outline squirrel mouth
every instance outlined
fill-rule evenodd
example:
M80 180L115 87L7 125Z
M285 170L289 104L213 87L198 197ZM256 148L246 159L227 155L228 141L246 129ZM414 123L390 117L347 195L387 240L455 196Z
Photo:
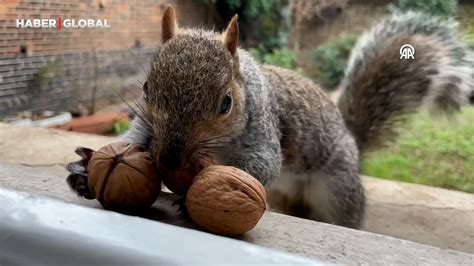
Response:
M195 176L202 170L212 164L212 160L196 160L180 166L180 167L173 169L158 165L158 168L162 178L163 182L169 190L170 189L174 193L180 195L184 195L187 191L191 185Z

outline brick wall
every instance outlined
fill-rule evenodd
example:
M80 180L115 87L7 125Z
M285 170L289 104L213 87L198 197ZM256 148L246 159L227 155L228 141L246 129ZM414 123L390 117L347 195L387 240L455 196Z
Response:
M139 90L139 82L144 80L146 71L160 42L160 26L161 16L167 4L172 4L176 7L180 24L184 26L213 24L207 9L196 1L190 0L167 1L161 0L82 0L78 1L68 0L25 1L17 0L3 0L0 4L0 118L25 110L39 111L44 110L69 110L81 103L89 107L96 87L97 103L110 103L116 101L114 91ZM33 19L37 18L56 19L59 17L73 19L107 19L110 28L96 29L60 29L16 28L16 18Z

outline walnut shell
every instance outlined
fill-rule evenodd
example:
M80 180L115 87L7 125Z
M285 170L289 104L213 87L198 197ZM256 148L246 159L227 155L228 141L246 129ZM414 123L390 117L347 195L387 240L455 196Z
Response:
M117 142L105 146L93 153L87 167L88 177L88 187L105 209L109 209L123 211L133 211L139 209L148 207L154 203L161 190L161 184L160 179L157 175L155 163L151 155L140 145L121 142Z
M187 194L186 201L188 212L190 216L197 224L211 232L224 235L236 235L244 233L254 228L264 213L266 208L266 193L264 188L260 182L246 172L236 168L228 166L220 166L214 165L206 168L199 173L195 178Z

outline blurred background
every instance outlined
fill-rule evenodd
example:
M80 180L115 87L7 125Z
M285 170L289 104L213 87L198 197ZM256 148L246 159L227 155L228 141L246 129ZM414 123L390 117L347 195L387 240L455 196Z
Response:
M233 15L238 13L241 33L241 45L251 51L258 61L293 69L317 82L329 93L334 90L342 77L350 51L363 31L391 12L412 9L459 21L462 38L470 48L474 50L474 1L460 0L283 0L279 1L267 0L79 0L47 0L43 1L1 0L0 8L0 121L17 125L51 127L72 131L108 135L122 134L128 127L129 116L123 110L125 106L122 98L130 100L140 97L147 70L160 44L160 23L162 14L167 4L175 5L180 26L213 28L221 31ZM435 186L474 193L474 108L467 106L460 115L449 118L438 117L433 120L428 111L415 116L398 141L386 149L368 156L363 162L362 171L367 175ZM60 18L107 20L110 28L84 29L16 28L16 19Z

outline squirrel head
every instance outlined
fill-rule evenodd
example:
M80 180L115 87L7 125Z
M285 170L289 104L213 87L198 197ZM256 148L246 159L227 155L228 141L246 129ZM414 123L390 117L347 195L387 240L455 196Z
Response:
M243 130L244 124L244 103L243 80L239 70L238 47L239 30L237 23L237 15L233 18L224 32L220 34L208 31L193 29L179 29L176 21L175 10L171 7L167 7L162 19L162 46L151 67L144 89L147 116L153 128L151 150L158 162L158 166L171 171L196 163L203 159L209 159L218 161L218 156L228 145L233 136Z

